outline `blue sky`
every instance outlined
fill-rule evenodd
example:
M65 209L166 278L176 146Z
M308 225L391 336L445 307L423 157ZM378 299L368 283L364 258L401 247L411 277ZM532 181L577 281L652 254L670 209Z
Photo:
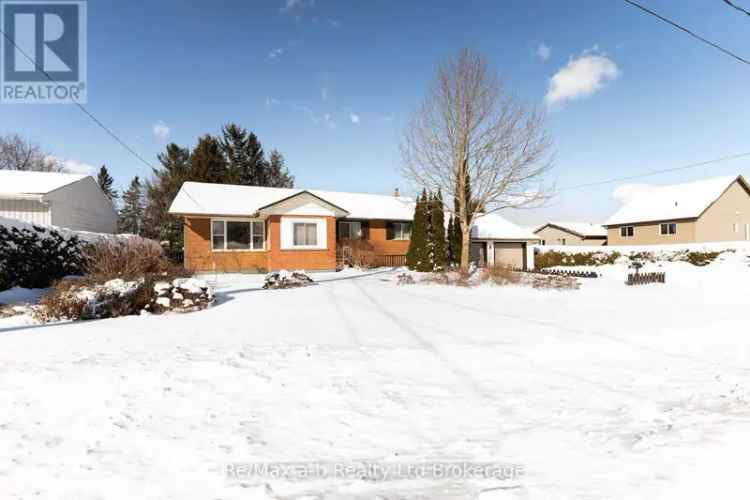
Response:
M149 3L106 0L88 1L88 109L153 164L168 141L192 147L201 133L217 133L224 122L235 121L256 132L267 150L280 149L300 187L387 193L397 186L409 193L409 185L399 176L399 142L409 116L424 96L440 59L465 46L484 52L503 77L509 90L528 103L549 108L548 126L558 152L550 180L563 187L750 151L748 134L750 68L619 1L443 1L429 2L304 0L230 1L164 0ZM71 105L0 105L0 133L20 132L58 157L96 166L107 164L120 187L136 175L148 176L148 170ZM727 7L721 0L642 0L645 4L728 48L750 58L750 18ZM531 223L552 219L603 220L619 206L612 194L616 184L562 192L545 208L506 214L515 221ZM749 173L750 158L649 178L644 182L667 183L718 175ZM545 95L560 97L550 108Z

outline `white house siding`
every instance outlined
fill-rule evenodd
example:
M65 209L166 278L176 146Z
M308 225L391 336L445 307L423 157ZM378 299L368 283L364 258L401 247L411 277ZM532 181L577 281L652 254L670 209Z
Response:
M103 233L115 233L117 225L117 214L112 204L99 188L93 178L88 177L76 182L62 187L45 195L45 199L49 201L51 206L51 225L70 228L76 230Z
M0 199L0 217L15 219L30 223L42 225L50 225L51 223L49 206L39 201L31 200L6 200Z

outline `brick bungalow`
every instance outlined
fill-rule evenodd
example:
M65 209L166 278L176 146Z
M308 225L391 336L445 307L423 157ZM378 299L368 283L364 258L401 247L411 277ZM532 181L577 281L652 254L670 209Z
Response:
M410 240L414 201L407 197L354 193L185 182L170 207L170 213L184 216L185 268L195 271L258 271L285 269L336 270L352 248L368 252L376 265L394 266L403 264ZM514 266L525 267L529 264L527 243L536 238L496 214L483 216L473 234L478 234L479 226L486 228L476 242L492 253L483 257L485 263L508 260Z

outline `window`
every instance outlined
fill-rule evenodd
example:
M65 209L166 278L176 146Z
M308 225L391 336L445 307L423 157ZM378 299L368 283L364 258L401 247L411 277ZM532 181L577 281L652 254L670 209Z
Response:
M346 239L357 240L362 239L363 235L362 230L362 226L361 222L349 221L343 221L339 223L339 239Z
M663 235L671 235L676 234L676 224L674 223L664 223L660 224L660 234Z
M218 219L212 220L212 250L217 251L260 250L265 249L265 223L261 221L227 220Z
M623 238L632 238L634 235L634 227L632 226L622 226L620 229L620 236Z
M293 223L293 242L294 246L317 246L317 224L313 223Z
M393 240L410 240L411 234L411 223L405 222L393 222L391 228L392 226L392 232L391 230Z

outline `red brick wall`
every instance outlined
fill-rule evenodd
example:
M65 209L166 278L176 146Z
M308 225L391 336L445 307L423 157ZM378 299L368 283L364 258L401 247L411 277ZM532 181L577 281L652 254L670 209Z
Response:
M214 252L211 247L211 225L210 218L204 217L185 217L184 222L185 268L192 271L214 271L221 272L254 271L260 269L268 269L268 251L246 251Z
M371 220L369 223L369 232L368 241L373 247L376 255L406 255L410 242L407 240L387 240L387 221L383 220Z

